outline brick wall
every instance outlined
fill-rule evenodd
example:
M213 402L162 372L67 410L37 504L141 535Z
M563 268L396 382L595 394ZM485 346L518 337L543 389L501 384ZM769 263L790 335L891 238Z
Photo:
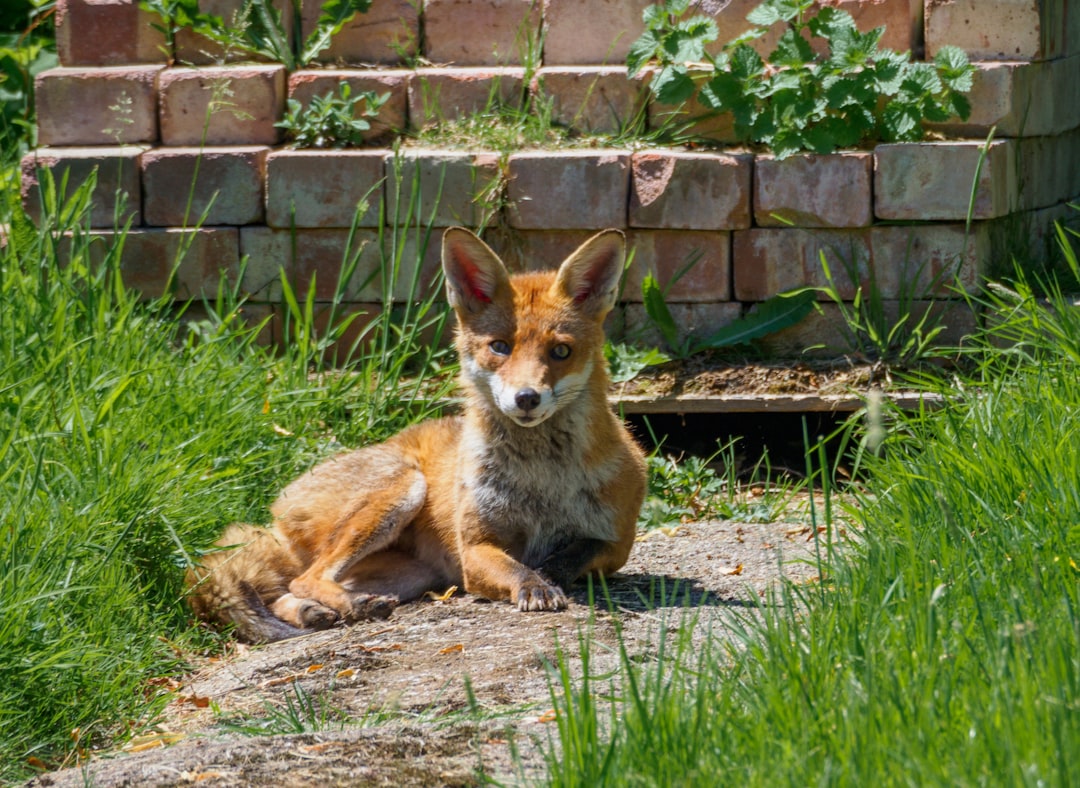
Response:
M513 102L527 89L550 96L555 120L584 132L614 132L641 112L655 125L670 109L650 103L644 82L625 78L624 55L641 30L641 0L374 0L371 10L347 26L313 66L288 73L282 64L231 62L213 43L182 33L172 52L135 0L58 0L57 23L61 67L37 75L39 148L23 161L23 200L33 213L41 169L70 172L75 182L96 168L99 186L91 222L103 237L113 232L113 196L121 190L132 224L123 262L128 281L157 296L184 234L203 217L177 280L176 298L189 298L215 285L218 270L240 276L253 302L274 310L280 267L302 288L314 275L323 299L338 276L356 206L366 200L356 239L365 243L349 298L362 305L379 298L369 276L378 267L377 226L420 184L420 202L437 227L490 225L489 240L514 266L552 266L595 229L624 228L635 251L621 316L629 328L644 322L637 286L649 270L664 284L694 254L701 260L668 294L674 312L688 330L714 330L780 289L824 283L818 257L824 250L837 273L876 283L886 300L895 300L948 266L958 266L962 286L973 289L1001 253L1001 228L1020 224L1035 239L1080 195L1080 10L1065 0L1007 1L952 0L821 0L852 12L861 27L887 25L886 46L931 55L946 42L964 46L979 65L969 121L939 127L941 141L780 160L739 150L613 149L526 150L504 156L481 150L390 149L395 135L481 108L493 93ZM280 121L289 98L305 103L340 83L389 95L361 150L300 152L281 145ZM733 0L713 5L723 41L741 31L755 0ZM777 339L776 349L799 349L830 331L819 317ZM716 117L697 130L720 142L730 135L730 121ZM300 22L304 33L313 27L318 8L305 2ZM437 232L421 278L429 282L436 267ZM203 6L227 16L237 0L216 0ZM954 310L952 333L962 332L972 318ZM975 186L971 232L965 226L973 182ZM535 73L525 62L543 40ZM939 290L924 297L945 300L957 294ZM996 136L984 155L982 147L992 127ZM857 282L840 282L853 297Z

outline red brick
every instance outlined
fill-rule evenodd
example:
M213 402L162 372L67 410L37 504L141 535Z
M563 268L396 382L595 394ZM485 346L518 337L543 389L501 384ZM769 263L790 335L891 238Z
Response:
M643 12L653 0L543 0L544 26L544 58L546 63L562 65L596 65L624 63L630 46L644 31Z
M754 184L754 219L758 226L839 227L862 227L871 224L873 217L872 209L873 163L872 154L859 152L822 155L806 154L777 159L771 156L759 156L756 161Z
M230 282L237 281L239 270L238 231L234 228L204 228L189 230L171 229L132 229L126 233L120 257L120 272L125 286L140 291L145 299L156 299L170 292L179 300L215 296L222 274ZM117 233L110 231L93 231L90 235L90 260L98 264L104 259L106 251L116 244ZM62 261L66 262L71 253L70 245L64 244L59 253ZM175 267L175 277L169 280ZM165 289L171 283L171 292Z
M483 234L484 241L499 255L510 271L527 271L554 270L582 244L596 233L591 230L515 230L504 226L488 227Z
M874 212L880 220L964 220L967 216L972 187L978 173L972 217L979 220L1006 215L1017 207L1018 192L1015 142L1011 140L999 140L992 143L988 153L983 157L984 142L968 141L883 144L875 147Z
M156 79L163 68L157 66L126 66L97 68L56 68L39 73L35 79L35 96L37 105L38 143L45 146L111 145L156 141L158 136Z
M533 89L538 95L550 98L552 103L552 118L555 122L580 132L595 134L613 134L628 127L644 116L645 106L644 83L639 79L628 79L626 68L617 66L578 66L574 67L546 67L539 70Z
M222 148L161 148L145 152L141 158L144 200L143 207L145 224L152 226L194 226L204 214L203 225L239 225L261 223L264 217L263 198L263 181L267 148L258 146ZM190 213L186 214L189 192L191 196Z
M842 230L806 230L798 228L768 229L736 230L733 245L733 277L735 299L741 301L762 301L780 292L802 287L827 285L820 258L823 253L842 298L853 299L857 284L868 286L871 249L869 229ZM858 271L859 282L855 284L848 275L848 269L853 267Z
M156 14L140 9L137 0L57 0L55 17L57 54L63 66L101 66L130 65L140 63L164 63L167 57L165 35L153 26L161 21Z
M727 232L714 232L634 230L628 234L628 248L634 252L626 277L622 301L637 302L642 300L641 285L646 273L651 273L665 291L668 302L710 302L731 300L731 234Z
M975 224L969 233L961 223L876 227L871 230L871 238L875 284L883 298L890 299L956 295L956 288L974 293L979 287L990 263L991 249L989 228L984 224Z
M189 28L181 28L175 35L176 61L183 64L200 65L213 65L231 61L267 60L267 58L241 49L226 50L221 44L196 32ZM220 17L226 25L236 28L242 27L247 23L238 15L246 0L198 0L198 6L202 12ZM272 7L281 14L282 25L287 38L292 36L293 26L293 8L290 0L272 0Z
M353 246L348 246L350 230L332 229L278 230L265 227L242 227L240 231L240 251L248 260L242 283L243 290L257 301L277 302L282 300L281 271L285 271L297 298L302 301L314 283L316 301L326 302L334 299L344 262L358 259L357 264L342 293L345 301L376 301L381 293L379 276L380 262L376 231L358 230L353 238Z
M122 227L129 218L136 227L142 222L139 157L145 148L138 146L70 148L40 148L22 158L21 192L23 205L28 214L37 220L41 216L41 200L39 175L42 170L50 170L57 190L67 178L67 188L62 199L66 199L96 171L96 184L91 196L89 218L91 227ZM116 211L118 198L123 200L124 211L118 216Z
M267 225L284 228L292 226L307 228L347 228L351 226L359 202L366 201L369 208L360 216L358 227L378 227L383 194L385 151L333 150L279 150L269 154L266 161Z
M673 229L716 230L742 229L750 226L752 156L672 151L643 151L633 154L629 217L630 227Z
M436 228L460 225L475 227L488 223L499 202L491 190L497 184L498 160L495 155L414 149L405 149L396 157L387 157L385 165L388 222L396 214L405 219L415 198L416 204L410 216L424 224L431 220Z
M944 45L958 46L967 51L973 60L1044 60L1080 52L1080 17L1067 1L1029 0L951 0L926 2L925 21L926 54L931 57Z
M415 78L409 83L409 124L414 129L420 129L429 124L450 120L458 120L502 106L518 108L522 104L525 69L514 67L498 68L429 68L417 69Z
M451 63L462 66L523 64L531 48L539 56L540 6L535 0L426 0L424 11L425 56L434 63Z
M283 117L285 98L285 68L273 65L246 65L241 66L202 68L174 68L163 71L160 77L160 121L162 142L167 145L239 145L274 144L281 138L281 131L273 125Z
M511 226L521 229L597 229L625 227L629 192L630 156L628 152L615 150L603 151L572 150L556 152L527 152L510 155L508 195L510 201L509 216Z
M419 25L419 0L374 0L366 13L359 14L331 39L330 46L316 56L316 60L325 63L343 63L349 65L371 64L390 65L402 64L413 58L418 53ZM302 10L302 28L305 39L313 32L321 11L321 3L304 2Z
M676 324L680 341L684 341L691 336L701 339L707 337L740 318L743 306L735 301L721 303L672 303L667 306ZM664 341L662 335L652 322L641 304L626 304L625 309L625 326L623 332L626 341L651 346L664 346Z

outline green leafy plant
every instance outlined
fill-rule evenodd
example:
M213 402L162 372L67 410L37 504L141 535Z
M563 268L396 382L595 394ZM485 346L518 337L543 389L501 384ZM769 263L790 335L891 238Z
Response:
M291 683L291 692L284 692L284 704L277 704L269 700L263 700L264 717L248 715L222 718L221 725L224 730L251 736L266 736L323 732L343 729L349 721L348 715L343 711L331 705L323 695L312 696L297 680Z
M642 286L643 303L647 315L660 332L665 342L677 358L685 358L701 352L749 344L754 340L796 324L812 311L816 296L811 292L804 290L778 294L757 305L747 314L713 333L703 337L683 336L666 302L664 291L651 274L645 277Z
M305 108L297 99L288 99L285 118L274 125L286 131L287 138L296 146L302 148L338 148L359 146L364 144L364 134L372 128L369 119L377 117L379 110L389 98L389 92L379 95L372 91L364 91L353 97L350 85L342 80L339 84L337 95L332 90L321 96L314 97Z
M631 47L627 61L631 78L655 62L657 69L649 88L662 103L678 105L696 96L703 106L717 113L731 112L738 140L768 145L780 158L801 151L825 153L874 141L917 141L924 136L923 121L945 122L955 115L966 120L972 108L964 94L971 90L974 70L965 53L957 47L941 47L932 63L911 62L909 55L878 47L885 28L859 32L850 14L828 6L815 11L813 0L766 0L746 17L754 28L725 45L715 58L705 48L719 36L714 21L702 15L684 19L690 0L667 0L644 10L645 32ZM773 52L764 60L751 45L776 24L785 28ZM823 54L815 53L812 40L821 40Z
M291 71L307 65L329 46L332 38L358 13L364 13L370 8L371 0L323 0L316 28L303 40L291 36L284 23L282 12L273 6L273 0L246 0L234 16L227 20L219 16L201 11L197 0L141 0L139 7L158 14L163 22L154 26L165 34L168 50L174 50L176 32L188 28L218 44L227 52L242 52L284 64ZM299 2L290 0L286 5L286 13L292 13L295 28L299 29Z

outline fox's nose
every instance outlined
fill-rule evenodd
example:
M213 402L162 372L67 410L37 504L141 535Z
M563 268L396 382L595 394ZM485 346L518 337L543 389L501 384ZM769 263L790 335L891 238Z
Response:
M539 406L541 399L540 394L535 390L531 388L527 388L518 391L515 395L515 403L520 410L527 412L532 410Z

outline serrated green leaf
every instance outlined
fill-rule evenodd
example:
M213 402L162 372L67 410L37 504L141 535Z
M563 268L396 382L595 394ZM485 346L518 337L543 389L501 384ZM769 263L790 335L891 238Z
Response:
M628 77L635 77L646 64L661 52L661 40L656 32L648 30L630 46L627 56Z
M953 77L958 76L966 72L971 68L968 56L964 50L955 46L947 45L940 48L934 56L934 62L945 77Z
M953 114L966 121L971 116L972 107L970 102L967 97L959 93L951 93L949 99Z
M936 94L942 90L942 84L934 65L922 63L915 63L909 68L908 73L902 84L902 90L918 97L926 93Z
M809 21L809 27L812 34L823 38L830 39L845 31L855 30L856 26L853 17L847 12L829 6L825 6Z
M681 104L693 97L696 87L692 79L688 74L685 66L675 66L669 65L662 68L656 75L650 83L650 88L658 101L663 104L676 105Z
M772 65L779 67L790 67L801 66L813 60L814 53L808 41L794 30L789 28L784 33L779 40L775 49L769 56L769 60Z
M721 71L703 85L699 97L702 104L708 108L719 111L733 111L738 107L752 102L744 96L740 81L729 73Z
M772 297L753 308L750 313L707 337L696 342L694 346L695 350L714 349L745 344L794 325L804 319L813 308L817 296L812 290L803 290L788 294L782 294Z
M907 102L891 101L885 108L882 114L881 124L884 138L889 141L915 141L922 137L921 120L921 115L916 107Z
M747 45L741 44L732 51L730 68L733 75L741 79L746 79L760 75L764 72L764 62L755 50Z

